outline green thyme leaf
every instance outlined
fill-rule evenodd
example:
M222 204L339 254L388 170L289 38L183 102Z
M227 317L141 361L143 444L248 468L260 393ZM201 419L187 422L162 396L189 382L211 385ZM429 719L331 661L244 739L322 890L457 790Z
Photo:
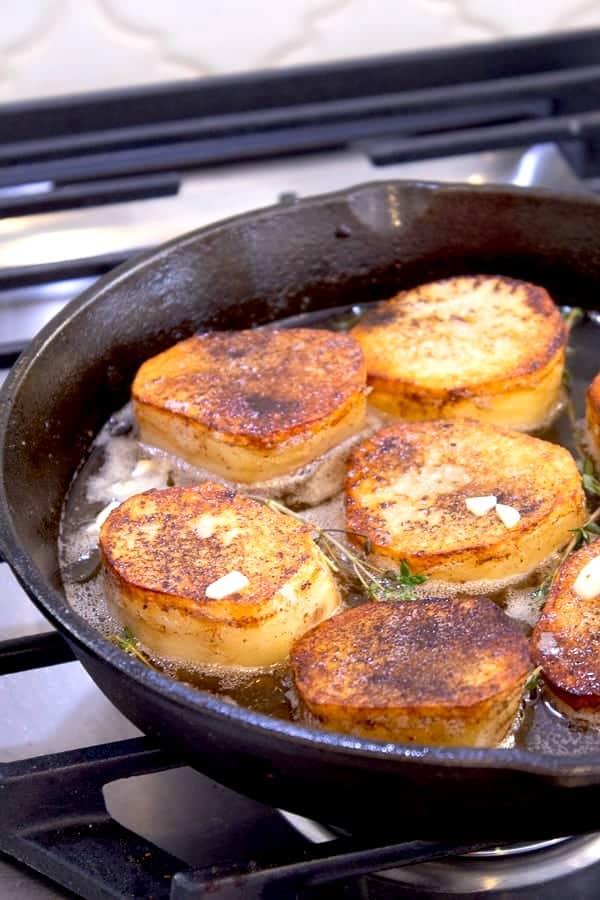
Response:
M128 654L134 656L150 668L156 671L159 671L149 658L139 647L136 639L131 629L125 626L120 635L114 634L109 635L108 639L122 650Z
M541 610L545 604L551 585L551 578L547 578L533 591L531 595L534 602L535 602Z
M594 475L589 474L584 472L582 476L582 480L584 488L586 492L600 497L600 480Z
M538 665L531 673L524 687L524 694L531 694L539 686L542 667Z
M574 545L573 550L577 550L578 549L585 544L589 543L590 538L589 538L587 530L583 527L579 527L570 530L575 536L576 540Z
M564 307L561 311L567 330L570 331L573 327L578 322L584 317L584 309L577 307Z
M406 560L402 560L400 566L400 573L395 574L394 579L398 588L412 588L427 581L427 575L412 573Z
M334 536L339 529L315 529L314 538L325 558L335 572L344 571L357 580L370 598L377 600L404 601L414 599L414 588L427 580L427 575L412 573L406 560L401 560L399 571L381 569L368 560L372 547L371 541L364 535L353 532L341 532L346 536L351 535L363 541L364 556L355 553L347 543L343 543ZM277 501L256 497L272 509L303 522L302 517Z
M594 536L600 535L600 527L597 523L592 521L583 526L569 530L575 535L575 543L572 549L577 550L582 546L591 542Z

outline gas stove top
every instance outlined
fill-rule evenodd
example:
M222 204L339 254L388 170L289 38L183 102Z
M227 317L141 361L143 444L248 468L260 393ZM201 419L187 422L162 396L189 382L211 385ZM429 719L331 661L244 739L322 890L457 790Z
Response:
M26 342L71 298L132 253L221 218L255 208L382 178L503 183L573 192L595 190L600 183L600 162L596 170L596 132L600 133L600 33L418 55L157 89L0 109L5 139L0 151L0 357L6 370ZM600 839L594 835L508 853L492 848L485 857L459 855L475 848L417 842L400 845L374 839L375 850L308 821L248 800L164 756L106 700L2 565L0 590L4 599L0 635L1 770L0 897L29 898L79 895L87 897L161 896L361 898L422 897L596 897L600 876ZM391 874L363 877L364 873L391 868Z

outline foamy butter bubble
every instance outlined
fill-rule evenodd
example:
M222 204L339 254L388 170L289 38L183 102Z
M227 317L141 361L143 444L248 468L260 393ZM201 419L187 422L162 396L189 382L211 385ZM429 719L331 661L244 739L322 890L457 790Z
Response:
M114 486L128 479L136 464L139 454L139 449L136 441L129 437L117 437L107 438L103 429L95 443L92 455L102 451L104 455L103 463L97 472L89 477L86 484L86 495L89 502L108 502L116 498L114 490Z

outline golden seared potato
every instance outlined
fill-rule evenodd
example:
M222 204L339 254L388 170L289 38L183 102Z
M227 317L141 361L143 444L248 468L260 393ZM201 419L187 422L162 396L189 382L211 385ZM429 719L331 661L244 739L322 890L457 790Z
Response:
M553 695L556 705L569 716L600 722L600 540L596 540L568 556L554 580L541 615L534 629L531 640L531 653L535 664L542 667L545 682Z
M595 460L596 464L600 464L600 374L595 377L586 394L586 421L589 449Z
M502 741L510 730L518 710L524 685L531 667L527 641L516 624L491 601L484 598L432 599L404 602L369 603L341 613L310 630L293 645L291 660L294 682L304 708L326 728L378 740L444 745L493 746Z
M366 359L368 382L373 389L369 400L376 406L405 420L423 420L443 418L469 418L527 431L546 425L559 408L567 335L561 314L544 288L501 276L462 276L426 284L400 293L369 312L350 332L362 347Z
M528 573L571 538L570 530L582 524L586 515L584 493L575 463L568 450L531 436L467 420L443 421L400 423L381 430L355 448L348 461L345 504L347 528L356 541L370 540L373 555L385 563L406 561L412 570L446 582L497 581Z
M311 536L310 528L222 485L207 482L200 485L153 490L131 497L110 513L100 532L100 548L108 601L115 614L154 655L189 664L217 664L246 667L264 667L287 658L293 639L337 609L341 601L331 571Z
M133 408L142 441L233 481L247 483L263 481L295 471L362 430L366 409L366 373L361 349L351 337L315 329L268 329L233 332L214 332L195 335L143 363L132 385Z

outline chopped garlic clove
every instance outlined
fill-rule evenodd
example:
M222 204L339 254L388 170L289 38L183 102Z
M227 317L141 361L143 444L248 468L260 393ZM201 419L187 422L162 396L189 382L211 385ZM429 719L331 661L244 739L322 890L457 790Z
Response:
M131 479L117 482L112 486L112 495L120 501L127 499L135 494L140 492L140 485Z
M519 511L513 507L502 504L497 504L495 510L498 516L507 529L511 529L517 525L521 518Z
M148 459L141 459L136 464L131 474L131 478L140 478L151 474L158 473L160 467L156 460Z
M486 495L488 496L471 497L466 499L465 502L467 509L473 514L479 517L486 514L496 507L497 499L495 495Z
M248 578L241 572L234 570L225 575L208 585L205 590L206 597L210 599L220 600L247 587L250 583Z
M206 539L210 538L215 532L218 526L218 518L209 514L206 514L199 517L194 524L194 529L199 538Z
M588 562L579 573L573 585L574 592L581 598L585 600L592 600L600 594L600 556L597 556Z
M120 505L120 501L112 501L100 511L93 522L88 526L87 531L90 532L98 532L112 511Z
M560 652L560 647L553 632L541 632L539 636L538 645L540 651L545 654L552 655L558 655Z

